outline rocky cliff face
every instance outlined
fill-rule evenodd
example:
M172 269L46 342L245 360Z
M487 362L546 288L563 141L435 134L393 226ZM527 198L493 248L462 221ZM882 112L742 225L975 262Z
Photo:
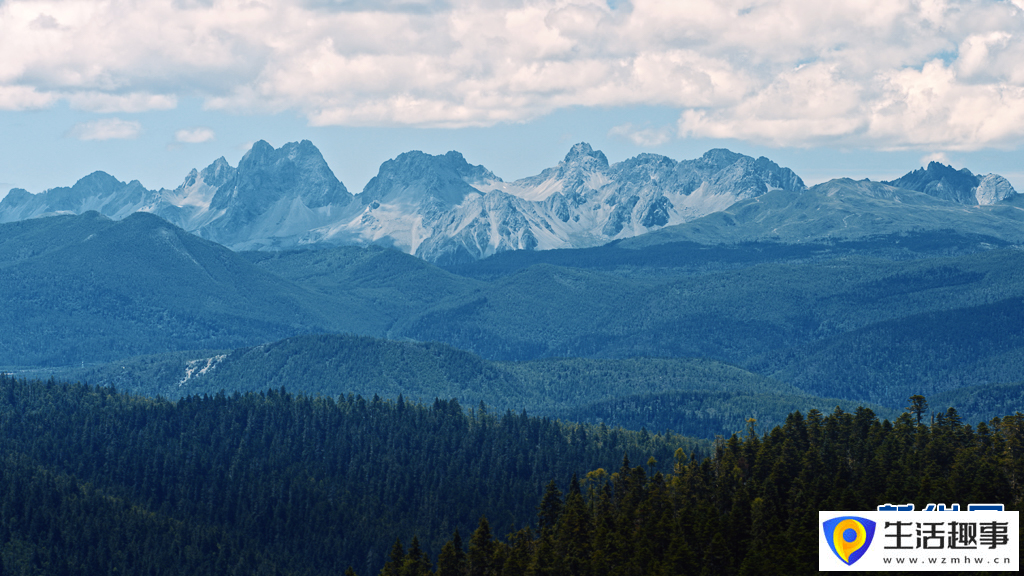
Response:
M216 188L204 217L187 226L204 237L236 249L280 248L294 246L309 230L332 223L352 201L352 196L330 169L317 148L309 141L287 144L276 150L264 141L258 141L243 157L234 173Z
M943 200L968 205L992 205L1014 197L1017 193L1006 179L996 174L976 175L967 169L956 170L950 166L931 161L927 167L913 171L896 180L885 183L898 187L918 191Z

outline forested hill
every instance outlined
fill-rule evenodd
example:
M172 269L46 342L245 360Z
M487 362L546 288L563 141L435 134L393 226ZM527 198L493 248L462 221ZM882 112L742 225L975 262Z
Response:
M789 412L814 408L829 412L838 405L850 411L865 403L846 399L819 397L778 381L710 360L658 358L608 359L565 358L522 362L496 362L438 343L401 342L346 335L308 335L235 351L156 355L125 360L95 368L73 369L62 374L61 379L111 386L139 395L175 400L185 395L264 391L285 386L293 392L334 397L347 393L427 401L436 397L453 398L470 407L482 403L500 412L508 410L573 421L655 431L671 430L689 436L711 438L744 429L747 418L755 417L762 430L784 422ZM899 412L871 404L880 416L894 418Z
M751 431L706 448L682 438L566 424L514 414L467 413L455 402L435 401L432 406L349 397L337 399L291 395L284 391L185 398L176 403L130 396L108 388L21 381L0 374L0 574L255 574L288 575L343 574L350 564L359 575L426 576L437 565L437 576L567 574L726 575L815 573L817 510L872 510L878 503L1000 502L1019 512L1024 501L1024 414L969 426L952 410L920 424L907 412L893 422L879 420L870 410L796 413L764 436ZM462 546L446 540L457 530L465 537Z
M643 462L652 457L668 468L677 448L691 453L699 444L686 438L566 424L514 414L493 415L476 410L468 415L456 401L435 401L431 407L350 396L338 399L293 395L281 390L258 394L186 397L176 403L127 395L108 388L26 381L0 374L0 574L340 574L351 564L360 574L375 574L385 562L391 542L418 534L425 550L435 555L456 528L468 534L486 511L502 534L530 523L547 482L618 465L625 453Z
M951 409L930 425L920 424L907 412L894 422L879 421L866 409L853 414L837 411L827 416L812 410L806 418L795 412L784 425L763 436L730 437L708 460L688 459L680 452L673 475L665 476L625 462L615 475L593 474L572 483L565 497L552 487L539 506L539 530L522 532L495 540L489 525L483 521L470 538L467 555L449 542L442 551L436 576L471 574L532 575L758 576L771 575L804 575L818 573L818 510L873 510L883 503L914 503L919 511L930 503L1004 503L1008 510L1020 511L1024 500L1024 417L1021 413L974 426L965 425ZM414 558L396 554L381 576L426 575L407 570ZM1019 548L1004 549L1008 557L1021 552Z

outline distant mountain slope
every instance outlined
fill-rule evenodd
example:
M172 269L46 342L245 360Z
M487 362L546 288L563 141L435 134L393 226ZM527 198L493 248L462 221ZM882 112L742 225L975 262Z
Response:
M930 411L941 411L950 406L955 407L965 422L976 422L988 420L997 417L1003 418L1007 415L1024 413L1024 381L1014 383L999 383L961 388L928 397Z
M1015 244L990 236L958 233L948 230L906 232L847 239L830 239L793 244L768 241L747 241L734 243L706 244L690 241L663 241L662 233L652 233L647 243L635 242L630 239L615 241L595 248L504 252L485 259L443 267L458 275L488 280L516 273L539 264L549 264L563 267L611 272L628 277L667 277L677 274L689 274L750 267L754 265L792 261L821 261L854 255L875 257L887 260L912 260L977 253L1011 246ZM672 234L669 228L664 235Z
M487 405L489 410L520 412L568 420L618 426L628 422L655 432L667 430L707 438L744 429L747 418L755 416L766 429L781 423L791 411L817 409L830 412L838 404L851 411L859 405L855 401L816 397L783 383L730 366L706 360L641 358L617 360L555 359L517 363L498 363L441 344L398 342L340 335L309 335L245 349L199 354L175 354L124 360L108 366L60 373L61 377L114 386L123 391L175 399L185 395L260 391L285 386L293 392L330 397L354 394L429 403L436 398L457 400L465 406ZM876 404L869 406L880 415L891 414L887 409ZM670 404L675 410L660 409Z
M373 326L372 310L324 297L257 268L224 247L189 234L151 214L137 213L117 222L91 211L81 216L64 216L0 225L0 322L13 337L0 339L0 364L75 364L151 352L251 344L305 332L331 330L347 326Z
M620 359L634 357L701 358L727 363L783 380L811 394L892 403L928 387L929 393L999 381L1024 381L1018 311L1024 296L1024 250L977 236L935 238L938 232L800 245L766 244L718 247L673 243L626 249L618 245L588 250L590 261L574 267L567 257L556 265L541 261L463 277L401 252L375 247L279 253L236 253L185 232L150 214L136 214L118 222L89 213L0 224L0 320L13 337L0 340L0 365L68 365L169 351L240 348L307 333L342 332L404 340L442 342L490 360L517 361L561 357ZM903 191L926 202L942 202L917 192ZM609 267L601 265L601 254L611 254Z
M846 240L898 233L945 230L990 237L1013 243L1024 243L1024 210L1012 204L971 205L940 199L925 193L865 180L840 179L826 182L801 192L773 191L759 197L742 201L720 211L684 224L669 227L647 235L622 241L620 247L635 248L662 243L686 241L708 244L764 241L800 243L834 239Z
M865 399L892 405L909 395L908 390L928 396L982 383L1016 382L1024 379L1024 298L1015 298L950 310L940 310L876 323L848 332L833 335L792 349L768 352L766 361L752 363L748 368L774 377L816 394Z
M310 291L351 302L355 305L370 308L383 330L380 334L387 334L396 323L413 316L448 299L460 298L486 287L485 283L452 274L422 260L392 249L372 245L367 247L350 246L312 250L274 252L261 251L237 253L243 258L265 271L295 283Z
M1016 192L1006 179L993 173L984 176L976 175L966 168L958 171L949 166L931 161L926 168L913 171L896 180L884 183L894 186L922 192L934 197L966 205L992 205L1016 196Z
M1024 296L1024 253L1010 247L947 257L920 258L906 261L852 254L767 262L716 270L658 274L605 272L538 264L494 279L486 290L443 303L397 327L394 332L422 340L437 340L493 358L520 359L548 356L624 357L636 356L703 357L734 364L793 383L813 394L896 402L924 386L934 391L991 380L1024 380L1024 364L999 360L1022 351L1015 322L971 321L984 307L1004 303L1013 310L1012 302ZM954 338L956 334L984 334L995 342L974 338L970 347ZM831 387L830 382L865 382L861 386ZM848 359L833 362L825 351ZM890 361L901 364L897 372L887 368ZM921 331L921 320L927 318L928 331Z

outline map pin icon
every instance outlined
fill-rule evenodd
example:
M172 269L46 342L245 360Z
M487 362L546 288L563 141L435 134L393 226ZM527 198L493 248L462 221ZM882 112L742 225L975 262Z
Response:
M861 523L852 519L845 519L836 526L833 532L833 540L836 552L845 563L850 564L850 556L864 545L867 539L867 531Z

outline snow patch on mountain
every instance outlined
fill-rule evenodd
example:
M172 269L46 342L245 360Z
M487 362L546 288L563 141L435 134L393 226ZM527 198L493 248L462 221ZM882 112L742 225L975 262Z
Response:
M843 207L864 205L894 213L892 206L917 206L928 200L960 211L985 206L1013 212L1024 204L1009 182L994 173L982 176L936 163L888 183L838 180L817 187L812 195L797 174L763 157L755 158L723 149L710 150L697 159L677 161L657 154L643 154L612 164L603 153L583 142L573 145L560 163L533 176L507 183L482 166L470 164L459 151L436 156L412 150L385 162L360 194L352 195L335 176L313 144L307 141L289 143L277 149L260 140L243 156L236 169L221 157L201 171L192 170L175 190L148 191L138 181L122 182L103 172L92 173L69 188L56 188L36 195L16 188L0 201L0 223L56 214L80 214L91 209L116 220L137 212L150 212L190 232L235 249L281 249L303 246L350 244L383 244L437 263L458 263L506 251L592 247L713 216L727 238L729 226L772 222L769 231L789 233L797 223L774 219L777 213L808 215L825 204L839 206L825 221L814 224L822 229L866 229L865 217Z
M182 387L195 377L199 377L208 373L217 367L228 355L224 354L202 359L191 360L186 363L185 369L185 373L182 379L178 381L177 386Z

